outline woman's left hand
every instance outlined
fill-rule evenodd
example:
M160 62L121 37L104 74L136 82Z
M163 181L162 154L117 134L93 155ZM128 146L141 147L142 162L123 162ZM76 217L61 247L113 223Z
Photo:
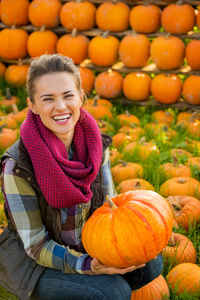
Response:
M127 273L127 272L131 272L139 268L141 268L145 266L145 264L141 264L139 265L122 268L110 267L104 265L100 263L100 261L96 258L94 258L91 262L91 270L97 275L104 274L111 275L118 274L122 274L120 275Z

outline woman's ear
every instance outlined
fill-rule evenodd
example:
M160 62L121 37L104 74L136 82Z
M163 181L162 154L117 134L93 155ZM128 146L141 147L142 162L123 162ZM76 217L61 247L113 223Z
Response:
M29 98L27 98L27 104L28 106L34 114L38 114L37 110L34 103L31 102Z

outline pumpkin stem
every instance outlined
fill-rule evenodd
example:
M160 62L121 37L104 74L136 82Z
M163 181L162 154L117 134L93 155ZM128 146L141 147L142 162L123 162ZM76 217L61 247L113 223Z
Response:
M133 37L137 37L138 34L137 33L134 29L131 30L131 34Z
M138 144L144 144L146 141L146 137L144 136L139 140Z
M45 31L45 24L43 24L40 28L41 29L38 31L43 32Z
M113 210L117 209L117 207L112 200L109 195L105 195L107 196L105 197L107 202L111 208Z
M126 116L130 117L131 115L129 111L127 109L125 112Z
M186 181L186 180L180 177L178 181L178 183L185 183Z
M193 112L188 121L190 122L194 122L195 120L199 120L200 118L200 113L198 112Z
M98 94L94 97L93 107L94 106L95 108L98 104L98 101L100 98Z
M122 160L117 161L123 165L123 167L129 166L128 165L128 163Z
M176 4L176 5L181 6L182 4L182 0L178 0Z
M102 34L102 37L105 38L107 38L110 31L108 29L106 32L105 30Z
M175 156L173 156L173 161L174 159L173 165L174 167L178 167L179 163L177 157Z
M169 39L171 36L171 34L169 32L165 34L165 38Z
M117 0L112 0L113 5L114 4L117 4Z
M12 98L11 91L10 93L10 89L8 86L6 89L6 98L7 100L11 100Z
M136 181L136 183L134 185L135 188L141 188L141 185L140 181Z
M168 242L168 246L175 246L176 245L175 238L173 232L172 233Z
M146 6L150 5L148 4L148 0L144 0L144 4L142 5Z
M77 28L73 28L71 33L71 37L76 37L77 35L77 31L78 33Z
M17 62L18 67L19 66L22 66L23 64L22 59L20 57Z
M7 123L5 123L1 125L0 128L0 133L2 133L3 128L7 126Z

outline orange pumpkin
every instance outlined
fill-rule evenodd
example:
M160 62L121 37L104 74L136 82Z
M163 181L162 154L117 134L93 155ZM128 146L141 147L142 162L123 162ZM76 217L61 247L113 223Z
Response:
M120 126L122 126L132 124L137 125L135 126L140 126L140 122L137 116L130 114L129 111L126 110L126 112L118 115L117 118L118 122L119 120Z
M93 105L91 105L85 106L85 109L91 113L96 120L97 118L97 120L105 118L105 117L112 118L113 116L109 108L104 105L100 104L99 106L97 101L94 101Z
M46 0L33 0L30 4L29 6L28 15L30 22L35 26L40 28L41 26L45 25L45 28L51 28L56 27L60 24L59 16L62 5L62 3L58 0L50 0L52 1Z
M183 88L182 93L186 102L187 102L194 105L200 105L200 76L196 75L191 75L187 77L183 84Z
M159 169L164 175L167 179L175 177L185 176L190 177L192 176L192 172L189 166L188 166L181 164L178 163L178 160L175 156L174 158L174 162L172 163L165 163L161 165L160 165Z
M112 108L113 106L113 105L109 100L100 98L97 94L94 98L95 99L87 99L83 102L82 107L86 109L91 106L100 106L98 105L109 107L107 108Z
M129 20L131 28L138 32L147 34L148 33L152 33L158 31L160 27L161 11L161 9L157 6L153 4L140 5L137 5L132 8L130 14Z
M168 126L168 124L156 122L154 123L148 123L144 128L146 133L154 138L158 135L161 134L165 137L169 138L167 139L172 139L177 136L177 132Z
M173 116L171 112L170 111L166 111L161 110L157 111L152 114L152 118L153 120L158 122L159 123L164 123L170 125L173 121Z
M121 182L117 185L116 190L119 193L124 193L128 191L137 190L150 190L155 191L154 187L146 180L141 178L131 178L133 179L128 179Z
M184 176L182 177L176 177L166 180L161 186L159 192L161 195L166 197L171 196L181 195L185 196L186 195L190 196L195 197L196 194L200 193L200 182L194 178Z
M136 133L139 136L144 136L145 132L143 128L139 127L138 128L135 124L131 123L126 125L125 125L120 128L118 132L120 133L122 132L128 134Z
M196 166L199 170L200 168L200 156L198 157L192 157L192 154L191 157L188 158L187 165L195 167L193 166Z
M30 2L27 0L1 0L1 19L3 23L10 26L14 25L19 26L28 24L29 21L28 16L28 10Z
M200 27L200 11L198 8L196 18L196 24L199 29Z
M17 29L14 27L10 27L12 28L7 28L0 31L0 46L1 44L0 51L0 56L6 59L14 59L23 58L27 56L27 47L28 33L23 29Z
M62 5L62 7L60 13L60 21L63 27L67 28L66 29L71 31L74 28L78 28L76 29L80 31L91 30L94 26L95 28L95 21L96 9L95 5L89 2L90 1L84 1L82 2L78 0L76 1L70 1Z
M6 81L13 85L17 87L25 86L27 74L28 74L29 65L24 65L19 61L20 62L16 65L12 64L8 66L5 72L4 76Z
M2 130L1 128L0 135L0 150L4 150L12 145L17 139L18 137L16 128L15 130L8 128L3 128Z
M131 34L127 35L123 37L120 43L119 50L119 56L125 66L132 68L139 68L143 67L147 64L150 57L150 42L148 38L143 34L137 34L134 32Z
M181 111L183 112L179 112L177 116L177 123L180 121L184 120L188 120L192 115L192 113L188 111Z
M158 276L158 277L151 282L139 289L140 290L132 291L132 293L131 300L155 300L168 299L165 297L169 297L169 289L167 284L163 276L161 275Z
M122 2L113 1L111 2L105 2L99 5L96 12L96 21L97 27L104 31L108 30L112 32L120 32L125 30L128 29L129 25L129 19L130 9L128 5Z
M139 142L131 142L124 147L124 151L130 154L131 155L135 154L136 155L142 159L144 160L148 159L151 154L154 153L159 154L160 152L158 148L154 143L153 141L146 142L146 140L145 138L141 138Z
M180 1L175 4L172 4L168 5L163 9L161 17L161 24L166 32L169 32L173 34L185 34L193 29L194 26L196 21L195 10L191 5L187 4L182 4L181 1Z
M171 235L173 223L173 216L170 208L166 200L156 193L152 191L137 190L139 191L131 191L119 195L108 201L111 204L105 203L95 211L85 224L82 231L82 239L83 245L87 253L92 257L98 258L101 263L107 266L120 267L126 267L147 262L152 259L163 250Z
M94 85L95 80L95 76L93 72L93 71L88 68L84 67L80 67L78 68L79 70L80 76L81 78L82 88L86 94L90 94L88 93L92 92Z
M118 55L119 44L120 44L119 40L115 37L111 35L108 35L108 32L104 32L101 36L97 36L92 38L90 41L88 49L88 53L89 57L90 58L92 63L98 66L105 67L112 66L117 60L119 56Z
M85 60L88 56L88 52L89 40L85 35L77 33L77 29L73 29L72 33L70 34L66 34L64 35L59 38L56 47L57 53L67 56L72 59L75 64L79 64Z
M187 196L183 195L181 195L178 190L176 196L170 196L166 198L172 209L173 214L174 218L178 225L182 226L185 230L188 230L190 226L195 226L200 223L200 201L196 198L191 196Z
M109 69L108 71L102 72L98 75L96 77L94 85L97 93L98 94L102 97L104 97L110 99L119 97L121 95L122 91L123 78L121 74L119 72Z
M151 78L148 74L144 73L138 73L132 72L128 74L127 74L124 79L123 82L123 88L122 86L123 92L126 98L132 101L143 101L147 99L150 95L150 92Z
M125 180L135 178L142 178L143 176L143 167L139 164L131 162L119 161L118 164L111 168L112 175L113 177L114 183L118 183L117 184Z
M192 70L200 70L200 41L195 39L191 41L187 44L187 45L185 49L185 57L189 66L190 66Z
M100 131L105 133L109 132L113 132L114 131L114 127L108 122L104 120L100 119L96 120L97 123Z
M195 295L199 294L200 286L200 279L199 281L200 275L200 268L197 264L189 263L182 263L172 268L174 269L171 269L167 276L167 281L172 290L176 295L180 295L184 293L188 295Z
M180 67L182 64L184 60L185 52L185 46L182 40L179 38L175 36L170 35L166 35L164 36L160 36L155 38L152 42L150 48L150 55L152 60L156 65L159 69L166 70L172 70Z
M0 62L0 77L4 77L5 71L6 71L6 67L4 63Z
M6 88L6 96L1 99L0 101L0 105L10 106L11 105L15 105L20 103L20 99L18 97L14 96L11 95L11 93L10 88Z
M117 149L113 149L111 150L110 151L110 158L111 166L113 166L118 163L118 162L122 157L122 153L120 153Z
M173 74L158 74L152 79L151 84L151 93L156 101L160 103L169 104L175 103L180 99L182 90L182 81L177 75Z
M46 30L43 28L39 31L35 31L30 34L27 41L27 47L28 53L30 57L37 57L42 55L46 53L48 54L52 54L56 52L56 45L58 40L58 36L52 31L50 30Z
M190 239L189 239L185 236L183 234L177 233L173 233L172 231L172 234L169 240L167 245L164 249L162 254L165 259L169 265L173 267L178 264L186 262L191 263L196 263L196 251L194 246Z
M190 152L183 149L177 148L172 149L170 151L171 155L176 157L178 159L184 156L188 157L192 157L192 154Z

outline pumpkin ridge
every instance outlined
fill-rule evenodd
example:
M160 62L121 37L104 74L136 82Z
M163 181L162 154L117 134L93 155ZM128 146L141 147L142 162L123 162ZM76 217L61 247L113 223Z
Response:
M137 199L133 199L135 200L131 202L133 202L137 201L143 204L148 204L148 206L154 210L160 217L164 225L166 230L165 243L169 242L168 241L167 238L168 234L169 236L168 227L165 220L160 212L152 203L143 201L144 200Z

